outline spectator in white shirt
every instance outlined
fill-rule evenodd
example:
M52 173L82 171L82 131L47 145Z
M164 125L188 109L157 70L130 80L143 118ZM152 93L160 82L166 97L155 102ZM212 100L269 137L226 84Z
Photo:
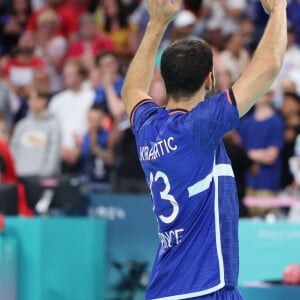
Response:
M202 6L203 17L206 18L206 25L209 30L213 29L220 28L223 35L227 35L234 32L238 29L239 23L242 17L247 5L247 0L204 0Z
M226 39L225 45L225 49L220 53L221 62L225 67L225 68L229 70L231 74L233 83L238 79L245 70L250 60L249 54L243 46L243 39L240 33L234 33L229 35Z
M92 89L82 86L86 74L85 70L78 61L71 60L66 63L63 70L63 76L66 89L53 97L50 104L49 110L58 118L61 123L62 129L62 150L61 152L63 164L63 171L68 172L75 171L74 166L75 162L73 158L74 150L76 150L76 145L75 141L85 133L87 129L87 114L94 101L95 93Z
M276 80L273 85L275 91L274 104L276 108L280 109L283 101L283 96L284 92L291 92L300 93L300 48L296 43L296 39L295 28L293 28L291 24L288 24L288 38L287 49L286 53L281 70Z

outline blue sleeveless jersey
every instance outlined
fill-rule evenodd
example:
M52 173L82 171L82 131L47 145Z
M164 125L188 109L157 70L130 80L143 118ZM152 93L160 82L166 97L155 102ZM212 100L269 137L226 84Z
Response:
M176 110L168 111L151 100L141 101L134 109L131 116L132 129L135 135L140 161L145 174L148 185L151 191L153 210L157 218L158 226L158 235L160 242L146 294L146 299L186 299L209 294L218 290L225 286L237 286L239 260L238 253L238 204L235 181L230 161L226 153L222 140L223 134L239 126L239 116L231 88L200 103L192 111Z

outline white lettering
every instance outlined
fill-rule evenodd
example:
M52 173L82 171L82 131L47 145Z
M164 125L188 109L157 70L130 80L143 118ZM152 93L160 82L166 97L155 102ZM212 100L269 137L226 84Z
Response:
M178 147L174 142L174 137L169 137L168 139L164 139L159 141L155 143L150 147L146 146L140 147L140 153L139 155L140 161L144 161L155 160L172 152L177 151Z
M172 137L171 136L168 140L168 146L172 151L176 151L177 149L177 145L176 145L172 147L171 142L172 141L174 141L174 138Z
M179 229L161 233L160 231L158 234L159 238L161 242L162 247L165 249L169 249L180 243L181 243L184 230L183 228Z
M162 155L164 155L164 150L162 145L163 141L159 141L157 144L159 147L160 145L160 150Z

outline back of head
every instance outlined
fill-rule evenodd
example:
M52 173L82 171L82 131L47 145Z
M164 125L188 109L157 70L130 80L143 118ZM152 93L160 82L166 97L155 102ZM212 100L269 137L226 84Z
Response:
M164 51L161 62L161 72L166 88L168 98L173 98L174 100L178 100L183 97L190 97L196 93L202 86L209 72L212 72L213 66L213 56L211 48L205 41L199 40L179 40L174 43Z

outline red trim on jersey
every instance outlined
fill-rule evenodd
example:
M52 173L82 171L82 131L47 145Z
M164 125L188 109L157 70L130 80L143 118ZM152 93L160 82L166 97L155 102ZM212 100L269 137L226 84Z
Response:
M237 106L237 105L234 93L233 92L232 88L228 88L230 89L226 90L226 93L228 101L231 105L236 106Z
M227 99L230 104L233 104L233 102L230 95L229 90L226 90Z
M153 99L145 99L143 100L142 100L136 104L131 112L130 117L130 122L131 126L133 124L133 120L136 109L142 104L149 102L151 102L157 104Z

